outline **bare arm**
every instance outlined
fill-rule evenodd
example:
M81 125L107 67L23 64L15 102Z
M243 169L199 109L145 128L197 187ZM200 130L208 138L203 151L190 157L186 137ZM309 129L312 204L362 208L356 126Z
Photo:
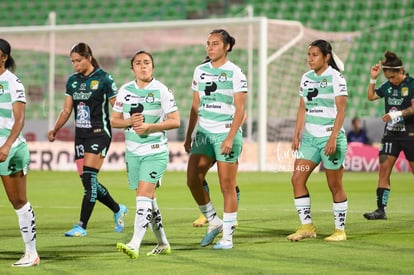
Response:
M399 117L407 117L413 115L414 115L414 105L413 105L409 107L400 111L392 112L390 112L386 114L382 117L382 120L385 122L387 122L391 120L395 119Z
M300 135L305 123L305 104L303 98L300 98L299 106L298 109L297 113L296 122L293 139L291 148L295 151L299 149L299 141Z
M375 92L375 88L376 84L377 83L369 81L371 82L368 85L368 100L371 101L377 100L379 97ZM371 67L370 75L372 80L376 80L380 72L381 68L381 61L377 62L379 63Z
M346 113L346 105L347 97L345 96L336 96L335 98L335 102L337 110L337 113L332 131L329 139L325 147L325 154L327 155L331 155L335 153L336 149L336 141L338 134L341 129L342 128Z
M192 106L190 112L189 120L184 143L184 147L186 152L189 153L191 149L191 141L192 143L191 137L197 123L198 119L198 111L200 100L199 93L195 91L194 90L193 97Z
M52 143L55 139L57 132L63 127L70 117L72 110L73 106L73 102L72 97L68 96L66 96L63 108L60 113L52 129L48 131L48 140Z
M11 132L6 141L0 148L0 162L4 161L8 157L10 149L13 144L21 132L24 126L25 118L25 105L27 105L23 102L15 102L12 108L14 119L15 120L11 130Z
M222 154L228 154L230 153L233 146L234 137L235 137L240 127L244 121L246 113L245 110L245 101L247 93L245 92L239 92L234 94L234 98L235 112L231 126L230 130L226 138L222 143L221 146L221 150Z

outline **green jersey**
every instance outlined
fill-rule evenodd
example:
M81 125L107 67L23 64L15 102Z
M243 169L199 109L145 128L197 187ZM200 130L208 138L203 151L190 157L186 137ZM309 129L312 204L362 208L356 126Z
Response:
M10 134L15 121L13 114L13 104L18 101L26 103L25 93L25 89L23 85L18 77L8 70L4 70L6 71L0 75L0 146L4 144ZM22 142L26 142L21 132L19 136L14 143L13 148Z
M197 131L209 134L225 133L229 132L232 124L235 111L234 98L234 93L247 92L247 83L246 78L239 67L228 61L219 68L213 68L210 62L197 66L194 72L192 86L193 92L198 92L200 97L200 104L198 110L198 126Z
M330 136L333 128L337 113L337 110L335 102L335 97L340 96L348 96L346 81L341 73L329 66L321 75L317 75L313 69L302 76L299 95L303 97L306 109L305 122L305 134L306 134L316 137L323 137ZM343 127L340 131L344 132Z
M139 88L135 81L128 82L120 88L113 109L114 112L123 113L123 118L128 119L134 111L144 114L144 122L149 123L159 123L165 120L167 114L177 111L177 106L172 92L163 84L159 81L154 79L144 88ZM125 131L127 153L141 156L168 151L166 131L155 132L145 135L139 135L129 126Z

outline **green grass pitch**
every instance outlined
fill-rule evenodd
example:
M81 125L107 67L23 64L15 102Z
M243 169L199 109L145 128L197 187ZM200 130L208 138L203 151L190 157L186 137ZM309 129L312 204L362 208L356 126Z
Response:
M101 171L99 179L109 190L116 200L127 205L129 212L126 218L126 230L122 233L114 233L113 214L101 204L96 204L88 229L88 236L83 238L64 238L64 232L68 230L78 221L82 194L82 185L76 172L60 172L30 171L28 178L28 195L36 213L37 225L37 248L42 261L38 267L17 269L9 266L22 255L23 246L17 223L17 218L4 192L0 192L0 274L241 274L413 274L414 240L414 178L411 173L391 174L392 188L388 208L388 220L368 221L363 218L362 213L376 209L375 193L377 178L377 173L344 173L344 184L350 202L346 229L348 240L340 243L327 243L322 239L333 232L334 227L331 196L323 173L313 173L308 183L312 201L312 217L318 233L317 238L294 243L287 241L286 236L294 231L300 222L295 211L289 173L276 173L240 172L238 178L241 194L238 218L239 223L234 236L234 248L226 251L214 251L211 247L201 248L199 243L207 228L192 228L192 222L200 214L185 183L185 172L167 172L163 180L163 185L157 192L158 202L163 216L165 229L172 248L172 254L147 258L146 253L154 247L155 239L151 231L147 231L142 244L140 258L132 260L116 250L115 243L129 241L132 235L135 207L135 192L128 189L126 173ZM216 173L212 172L208 176L212 199L221 217L223 204Z

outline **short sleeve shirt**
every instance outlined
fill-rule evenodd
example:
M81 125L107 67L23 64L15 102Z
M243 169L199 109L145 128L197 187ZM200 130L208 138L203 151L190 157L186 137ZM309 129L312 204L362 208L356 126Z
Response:
M154 78L145 88L139 88L135 81L128 82L121 87L117 96L113 109L114 112L122 113L125 119L129 118L132 110L140 105L140 111L144 116L144 121L148 123L159 123L165 120L167 114L174 112L178 110L173 94L164 84ZM166 132L164 131L151 133L147 135L139 135L130 127L125 130L127 152L141 156L154 153L158 153L168 151Z
M234 93L244 92L248 92L246 77L238 66L228 60L226 63L219 68L213 68L210 62L197 66L194 72L193 77L192 88L194 92L198 92L200 97L200 104L198 110L198 126L197 131L209 134L225 133L229 132L234 116L235 111L234 98Z
M22 102L26 103L25 90L24 86L21 81L18 77L8 70L4 70L6 71L0 75L0 140L0 145L4 144L11 132L11 130L15 122L15 119L13 115L13 104L16 102ZM25 140L21 132L19 136L16 140L13 145L14 147L20 143L25 141Z
M348 96L346 80L341 73L329 66L327 70L320 75L317 75L313 69L302 76L299 94L304 100L306 110L305 119L305 134L308 134L314 137L323 137L330 136L333 128L337 113L335 98L338 96ZM340 131L344 132L343 127Z
M98 68L88 76L78 73L76 73L70 76L66 84L66 95L72 97L75 120L76 134L77 137L85 138L93 136L107 135L111 137L111 132L109 112L109 100L117 95L117 87L111 75L99 68Z

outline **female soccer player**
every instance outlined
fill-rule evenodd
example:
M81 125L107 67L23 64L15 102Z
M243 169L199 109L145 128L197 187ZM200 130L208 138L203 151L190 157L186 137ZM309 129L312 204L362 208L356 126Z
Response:
M242 149L242 137L241 126L245 112L245 102L247 90L247 83L246 78L239 67L227 59L227 53L231 52L236 40L228 32L222 29L215 29L208 36L206 48L210 61L195 68L192 85L193 93L193 101L184 146L186 151L190 153L187 172L187 183L196 202L209 223L206 235L201 242L201 246L206 246L212 243L214 239L219 233L223 232L222 239L213 246L214 249L231 249L233 245L233 234L237 220L237 210L236 179L238 167L238 158ZM209 195L203 187L203 182L207 172L215 161L217 162L220 186L224 199L224 208L223 221L218 217ZM192 134L198 121L198 126L194 140L192 140Z
M390 192L390 176L394 165L401 151L403 151L414 174L414 79L406 74L401 60L394 52L388 51L385 54L385 60L373 66L370 72L371 76L371 80L368 87L368 100L373 101L384 97L386 114L383 117L383 121L386 122L383 136L379 153L379 160L380 166L378 182L376 191L377 199L377 208L374 212L364 213L364 217L369 220L384 219L388 219L385 212ZM383 83L380 87L376 88L376 80L382 68L384 75L388 80Z
M330 44L324 40L315 40L308 47L308 62L311 70L303 75L300 83L300 99L292 145L292 149L298 152L291 181L293 186L294 202L301 224L295 233L289 235L287 239L291 241L297 241L307 238L316 237L316 231L312 223L310 195L306 185L310 175L321 161L324 166L328 185L332 194L335 229L333 234L325 238L326 241L346 241L345 226L348 203L346 195L342 185L343 165L347 148L347 141L343 127L346 110L347 90L346 82L338 65L342 64L333 52ZM299 140L303 129L303 139Z
M169 160L169 154L166 131L180 126L180 116L172 93L163 83L153 78L154 64L152 55L144 51L138 51L131 59L131 69L135 76L135 80L126 83L120 89L116 99L111 118L112 127L125 128L126 150L125 154L129 185L130 189L136 190L136 211L133 237L127 244L117 243L116 247L119 251L123 252L133 259L138 258L140 246L149 224L159 244L147 255L171 254L171 249L162 224L162 217L156 199L155 192L161 183L161 179L166 170Z
M21 233L25 246L25 253L21 259L11 265L14 267L28 267L38 265L40 261L36 247L36 229L35 214L31 205L27 198L27 194L26 190L27 186L26 177L30 160L30 153L25 140L21 132L23 128L25 120L25 108L26 100L24 87L20 80L13 72L15 68L15 62L11 55L11 47L8 41L0 38L0 104L2 111L0 117L0 175L8 198L16 212Z
M114 105L117 89L111 75L102 70L94 56L90 47L84 43L77 43L72 48L70 52L72 63L76 72L69 77L66 84L66 96L63 108L58 117L53 127L48 133L49 142L53 142L57 133L67 122L73 110L75 122L75 162L84 187L84 191L79 222L64 234L69 237L81 237L87 235L87 226L97 199L114 212L115 232L122 232L124 228L124 218L128 209L114 200L107 189L97 179L98 175L111 142L111 130L109 116L109 104Z

